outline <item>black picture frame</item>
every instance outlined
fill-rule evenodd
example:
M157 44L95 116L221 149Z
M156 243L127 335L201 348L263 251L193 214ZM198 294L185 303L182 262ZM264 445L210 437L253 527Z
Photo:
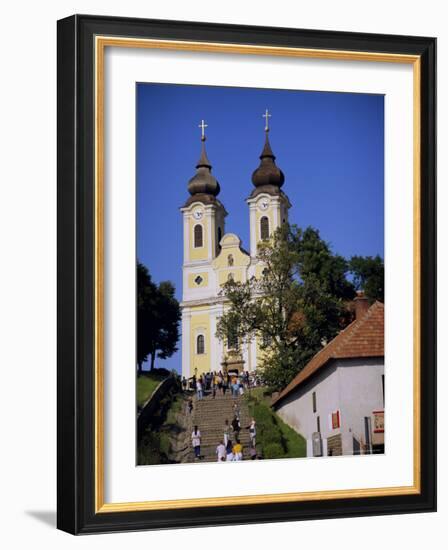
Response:
M238 524L424 512L436 511L436 150L436 38L261 27L77 15L58 21L58 88L57 93L58 141L58 386L57 412L58 418L57 527L72 534ZM421 310L420 323L421 345L421 409L420 425L421 489L419 494L222 506L95 513L95 379L94 375L95 233L94 61L93 48L96 35L260 45L361 52L377 52L419 56L421 63L421 179L421 258Z

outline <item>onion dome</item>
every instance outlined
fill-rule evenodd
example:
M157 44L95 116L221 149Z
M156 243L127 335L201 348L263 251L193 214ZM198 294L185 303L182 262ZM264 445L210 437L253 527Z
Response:
M195 195L202 194L216 196L220 193L220 186L217 180L211 173L211 169L212 167L206 153L205 144L206 139L204 130L207 126L203 120L200 126L202 128L202 132L201 143L202 141L201 154L199 160L196 166L197 172L188 182L188 190L191 195Z
M275 165L275 156L272 151L269 141L268 135L268 131L266 131L266 138L264 147L260 157L261 162L258 168L252 173L252 182L256 188L267 185L274 186L280 188L283 184L285 180L284 173Z
M252 181L255 187L258 188L262 186L270 186L279 188L283 185L285 178L283 172L275 165L275 156L272 151L268 136L269 132L269 128L268 117L271 116L266 109L265 118L266 118L265 133L265 143L260 157L260 166L252 173Z

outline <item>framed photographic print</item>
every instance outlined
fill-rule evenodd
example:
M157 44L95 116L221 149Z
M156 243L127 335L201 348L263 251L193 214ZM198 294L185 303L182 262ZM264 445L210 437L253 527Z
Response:
M58 528L74 534L434 511L436 506L436 384L435 109L435 38L426 38L73 15L58 22Z

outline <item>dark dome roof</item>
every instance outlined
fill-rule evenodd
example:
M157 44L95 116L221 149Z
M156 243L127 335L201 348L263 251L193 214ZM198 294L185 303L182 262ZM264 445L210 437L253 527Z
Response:
M205 149L205 137L202 141L202 149L200 158L196 166L197 172L189 181L188 186L188 190L191 195L202 194L207 194L217 196L220 191L220 186L217 180L211 173L211 165L208 159Z
M274 186L280 188L283 184L285 180L284 173L275 165L275 156L272 151L268 137L268 132L266 132L266 138L264 147L260 157L261 162L258 168L252 173L252 181L255 187L266 186Z

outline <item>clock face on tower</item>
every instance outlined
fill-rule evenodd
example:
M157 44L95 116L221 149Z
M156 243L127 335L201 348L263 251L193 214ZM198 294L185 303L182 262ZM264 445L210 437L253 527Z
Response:
M265 198L264 198L259 201L258 206L261 209L259 210L266 211L269 206L269 200Z
M202 218L203 214L201 210L196 210L193 212L193 216L196 220L200 220Z

